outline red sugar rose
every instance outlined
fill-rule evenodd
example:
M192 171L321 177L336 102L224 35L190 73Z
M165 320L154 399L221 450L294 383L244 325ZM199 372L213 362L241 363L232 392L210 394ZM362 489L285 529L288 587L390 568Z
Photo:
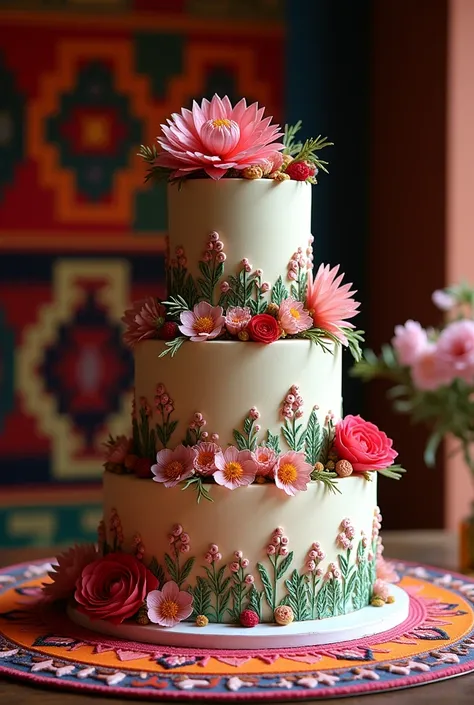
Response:
M399 454L392 448L392 440L375 425L366 421L359 416L348 415L335 426L335 436L334 445L339 458L350 461L354 471L359 472L371 471L388 468Z
M110 553L105 556L92 562L85 567L76 583L75 597L79 611L83 613L92 619L103 619L115 624L120 624L126 619L131 618L141 607L148 593L158 587L158 580L144 565L133 556L125 553Z
M249 334L250 339L256 342L267 344L274 342L280 337L280 327L276 319L272 316L268 314L258 314L251 318L251 319L247 326L247 330Z

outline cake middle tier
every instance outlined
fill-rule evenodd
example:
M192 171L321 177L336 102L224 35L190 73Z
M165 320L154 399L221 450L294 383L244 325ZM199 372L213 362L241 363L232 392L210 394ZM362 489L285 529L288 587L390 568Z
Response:
M243 433L243 425L251 409L256 408L258 416L259 443L266 441L268 431L279 437L282 449L287 446L282 430L284 404L293 397L296 421L306 427L313 408L317 405L317 416L322 426L327 412L341 415L341 361L340 346L333 347L331 354L309 340L278 340L270 345L232 341L217 341L197 343L185 342L175 356L158 357L166 349L163 341L144 341L135 347L135 399L137 408L146 404L150 425L176 424L166 445L172 449L183 442L196 414L202 414L207 434L218 434L220 447L235 443L234 429Z

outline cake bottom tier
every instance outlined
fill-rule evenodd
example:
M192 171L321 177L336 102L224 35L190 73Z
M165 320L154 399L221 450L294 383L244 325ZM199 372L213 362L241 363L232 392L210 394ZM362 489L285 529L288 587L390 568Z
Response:
M331 493L321 482L310 483L306 491L290 497L273 484L257 484L232 490L213 484L209 486L213 501L197 500L192 487L183 491L182 486L167 488L150 480L104 472L104 527L107 550L120 549L140 556L161 582L172 581L193 595L193 612L189 620L203 614L210 622L237 623L242 611L248 608L257 613L262 622L274 622L276 607L289 605L296 621L322 619L345 614L368 606L372 596L380 525L375 472L372 481L354 475L338 482L339 493Z

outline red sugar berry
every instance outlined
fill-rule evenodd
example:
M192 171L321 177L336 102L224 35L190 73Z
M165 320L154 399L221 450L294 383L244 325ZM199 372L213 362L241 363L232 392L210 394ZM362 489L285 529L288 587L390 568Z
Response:
M311 171L310 176L314 176L317 174L318 170L315 164L311 162L305 161L304 163L306 164Z
M313 169L305 162L297 161L293 161L286 167L285 173L289 175L292 180L301 181L306 181L306 179L314 174Z
M152 477L151 467L154 462L148 458L138 458L133 468L133 471L136 476L143 479Z
M166 321L163 325L159 330L159 335L160 339L167 340L173 340L178 334L178 327L176 322L170 321Z
M255 627L259 622L259 618L257 614L253 611L249 609L246 609L241 612L240 617L240 624L244 627L249 627L247 628Z

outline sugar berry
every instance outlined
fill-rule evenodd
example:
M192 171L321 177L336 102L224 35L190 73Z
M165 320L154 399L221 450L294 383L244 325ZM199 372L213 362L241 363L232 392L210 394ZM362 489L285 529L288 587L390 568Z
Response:
M135 464L133 469L134 473L137 477L145 479L146 478L150 478L153 476L151 471L151 467L154 462L148 458L138 458Z
M306 162L298 161L293 161L286 167L285 173L289 175L292 180L301 181L306 181L309 177L313 175L313 171L311 167Z
M254 627L259 624L259 617L254 611L249 609L246 609L241 612L240 617L240 622L241 626L249 628Z
M178 334L178 327L176 322L170 321L166 321L163 325L159 330L159 338L163 340L173 340Z

